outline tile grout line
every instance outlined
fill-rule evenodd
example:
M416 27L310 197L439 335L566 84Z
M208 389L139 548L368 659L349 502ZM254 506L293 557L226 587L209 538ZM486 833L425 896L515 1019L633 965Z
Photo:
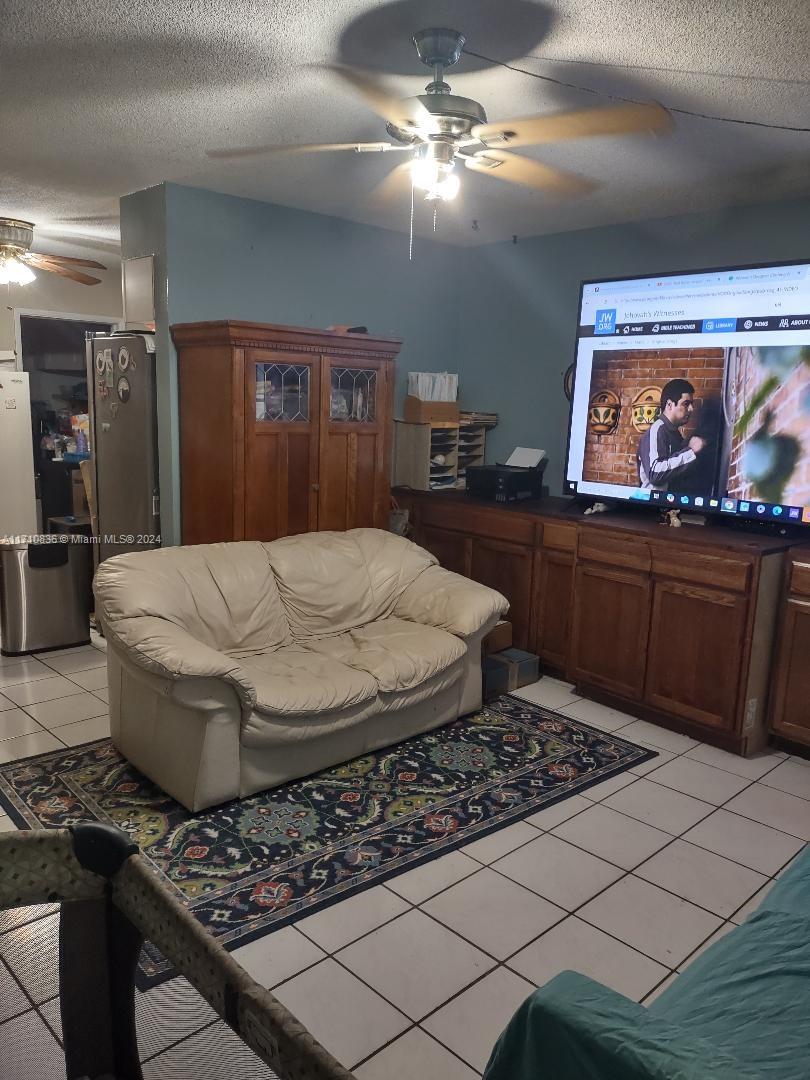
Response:
M413 1021L409 1026L372 1052L349 1067L351 1072L365 1065L399 1040L414 1031L419 1032L438 1044L443 1050L450 1054L478 1076L482 1075L478 1070L456 1052L442 1042L430 1032L421 1027L421 1022Z
M38 1007L22 982L6 961L0 954L0 963L13 983L21 992L25 1000L29 1003L28 1007L13 1015L6 1018L3 1022L4 1024L11 1020L15 1019L33 1010L37 1010ZM2 1028L2 1024L0 1024L0 1031Z
M639 876L638 880L646 882L646 883L662 890L663 891L668 893L683 902L688 903L713 916L716 918L721 918L723 923L732 921L733 917L741 910L760 889L764 888L768 881L776 880L776 874L780 873L789 862L796 856L792 855L774 875L760 875L766 878L766 881L757 889L741 904L732 912L727 916L722 916L717 913L705 908L701 905L694 902L673 892L654 882L649 882ZM656 852L640 863L630 871L625 871L621 877L617 879L605 888L601 890L588 900L584 902L576 908L568 913L568 915L576 915L584 906L592 901L612 887L628 877L636 876L634 872L657 855L662 851L671 846L676 840L683 839L683 833L671 837L671 840ZM666 968L667 964L661 964L661 961L649 956L628 942L626 942L600 927L594 927L597 929L630 948L651 960ZM725 807L725 803L720 805L713 807L709 814L706 815L697 822L696 822L683 832L686 832L695 827L703 821L705 821L709 817L717 810ZM681 965L687 961L694 953L698 949L702 947L708 939L720 929L719 926L699 944L695 948L692 952L687 955L681 963ZM750 781L741 791L730 797L726 802L728 802L739 794L746 790L754 784L758 783L760 781ZM588 853L587 849L578 848L578 845L574 844L567 840L565 840L561 837L555 837L558 839L566 843L571 843L571 846L576 847L580 850L584 851L587 854L594 855L593 851ZM521 948L525 948L541 938L547 931L545 931ZM523 949L519 949L504 961L504 965L508 965L509 960L513 959L515 955ZM492 869L494 869L508 880L513 880L493 866ZM745 867L744 864L735 864L736 865L740 865L749 870L756 873L761 873L753 870L751 867ZM677 973L677 966L670 969L672 973ZM610 863L608 859L603 859L603 861L615 866L617 864ZM632 820L640 820L631 817L631 815L624 815ZM624 790L633 785L626 785L627 787L619 790ZM571 820L579 814L574 814L572 818L566 820ZM693 847L699 848L699 845L692 844ZM719 858L725 858L725 856L718 855ZM711 854L718 854L713 852L708 852ZM536 895L542 896L542 894L536 893ZM593 926L596 924L588 923L588 924ZM587 918L582 921L588 922ZM650 824L646 822L641 822L644 824ZM601 856L595 856L593 857L601 858ZM732 860L725 860L731 862L735 862ZM542 898L548 900L547 896ZM622 811L617 811L615 811L622 814ZM641 779L644 777L639 777L636 779ZM609 807L607 809L613 809L615 808ZM577 813L582 813L585 811L580 811ZM617 867L619 869L623 869L625 868ZM662 787L665 785L657 785ZM687 793L679 793L683 795ZM658 830L664 832L666 830ZM788 836L792 834L784 834ZM549 930L553 928L549 926ZM751 819L743 819L746 820L753 820ZM702 850L709 850L707 849L699 849ZM558 925L558 922L553 925ZM736 815L741 817L743 815ZM685 841L684 842L689 843L689 841ZM566 824L564 822L560 824ZM552 831L551 835L554 835ZM555 826L556 828L560 826Z
M153 1062L157 1059L198 1035L202 1032L214 1027L219 1023L226 1023L218 1015L212 1020L208 1020L199 1028L182 1036L153 1054L149 1054L142 1058L139 1057L140 1064L144 1064Z
M53 1036L60 1047L64 1050L63 1040L51 1024L43 1010L43 1006L54 1000L58 1000L58 994L56 999L51 998L48 1002L44 1002L37 1006L37 1013L40 1018L47 1029Z

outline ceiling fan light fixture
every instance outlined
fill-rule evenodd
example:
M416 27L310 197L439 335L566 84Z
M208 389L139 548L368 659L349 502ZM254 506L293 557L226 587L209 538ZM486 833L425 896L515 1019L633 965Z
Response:
M412 163L412 181L415 188L425 191L425 200L450 201L456 197L460 186L459 177L454 173L455 159L454 161L455 148L449 143L442 141L432 141L423 147Z
M427 191L433 188L439 182L439 163L432 158L418 157L414 159L412 166L412 178L414 186L419 189Z
M453 172L449 172L442 176L434 187L426 194L425 198L429 200L434 199L447 202L456 198L460 187L460 178Z
M454 173L454 163L441 163L432 158L420 158L415 159L412 166L412 179L415 187L424 191L426 200L434 200L449 201L455 198L458 193L460 185L459 177Z
M30 268L23 262L19 258L15 251L6 249L0 249L0 284L9 284L24 285L29 284L35 280L36 276Z

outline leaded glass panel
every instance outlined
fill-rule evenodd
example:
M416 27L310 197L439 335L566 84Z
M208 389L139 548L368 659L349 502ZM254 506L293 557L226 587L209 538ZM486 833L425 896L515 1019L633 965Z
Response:
M308 365L269 363L256 365L256 381L255 412L257 420L276 422L307 422L309 418L309 391L310 369Z
M360 423L373 423L376 419L377 370L351 367L332 367L330 387L330 420Z

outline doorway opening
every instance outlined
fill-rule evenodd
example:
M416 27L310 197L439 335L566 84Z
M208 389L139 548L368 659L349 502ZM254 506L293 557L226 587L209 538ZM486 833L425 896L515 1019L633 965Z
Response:
M119 325L115 318L17 311L17 365L29 375L31 404L32 440L39 532L75 531L75 526L89 530L90 522L80 470L80 462L89 456L89 427L85 337L87 333L108 333Z

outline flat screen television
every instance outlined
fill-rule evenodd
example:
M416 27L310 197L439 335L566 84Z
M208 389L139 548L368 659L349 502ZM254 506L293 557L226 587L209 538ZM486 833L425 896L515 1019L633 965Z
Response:
M565 483L568 494L798 525L810 525L810 261L585 282L581 285L576 354Z

